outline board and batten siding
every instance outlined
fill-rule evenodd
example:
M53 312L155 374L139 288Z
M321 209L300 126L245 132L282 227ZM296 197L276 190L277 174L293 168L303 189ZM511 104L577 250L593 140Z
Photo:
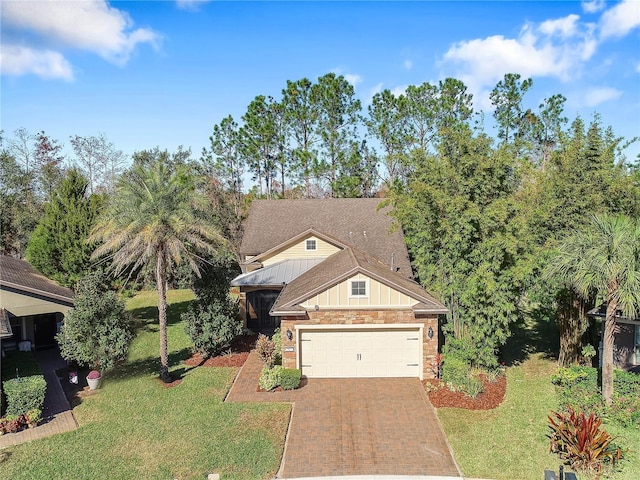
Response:
M283 248L283 249L273 252L273 254L262 260L262 266L268 266L283 260L291 259L312 258L326 258L340 250L338 247L314 236L310 236L301 240L301 241ZM316 240L316 250L306 250L306 244L307 240Z
M417 300L382 283L363 274L359 273L340 283L310 298L300 305L305 308L312 309L317 305L321 307L341 308L360 307L407 308L419 303ZM366 281L366 295L355 297L351 295L351 281Z

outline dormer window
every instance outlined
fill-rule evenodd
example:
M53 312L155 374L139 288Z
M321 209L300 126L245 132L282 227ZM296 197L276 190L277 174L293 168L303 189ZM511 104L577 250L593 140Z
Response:
M309 251L313 251L317 250L317 241L314 239L310 239L306 240L306 250Z

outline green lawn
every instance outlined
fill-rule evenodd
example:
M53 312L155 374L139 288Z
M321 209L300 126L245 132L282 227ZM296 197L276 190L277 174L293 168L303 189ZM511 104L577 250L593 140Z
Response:
M507 391L505 399L498 408L488 411L471 411L447 408L438 409L438 415L452 447L456 460L465 476L501 480L541 480L544 469L557 470L560 462L556 456L548 453L549 443L547 436L547 414L558 406L551 378L557 367L553 354L555 347L552 341L554 334L552 326L541 321L530 320L528 324L516 329L515 336L505 351L506 362L511 365L507 371ZM627 430L607 425L606 430L615 435L619 435L619 444L634 451L629 453L620 470L611 477L615 480L636 480L640 478L640 430ZM589 478L583 474L578 474L581 480Z
M93 479L97 478L140 479L205 478L207 473L220 472L223 479L252 479L271 478L278 469L283 450L290 409L288 404L224 404L223 400L237 370L232 368L186 368L180 361L189 356L189 341L178 317L193 297L190 291L169 291L169 342L171 371L174 376L182 375L182 381L177 387L165 388L157 379L159 341L155 292L143 292L129 301L128 306L138 320L139 332L132 346L127 364L107 375L99 392L84 398L73 411L81 427L74 431L0 451L0 477L16 479Z

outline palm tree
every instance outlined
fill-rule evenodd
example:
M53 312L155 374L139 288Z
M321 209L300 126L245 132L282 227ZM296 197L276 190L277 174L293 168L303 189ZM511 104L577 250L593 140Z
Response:
M148 265L155 265L160 331L160 378L165 382L171 381L168 369L166 298L167 271L185 261L199 277L199 264L203 261L202 254L213 254L218 246L225 242L216 227L206 220L204 213L208 206L203 196L196 190L194 180L183 164L171 168L161 159L150 165L144 166L138 164L120 177L115 191L92 231L90 241L103 243L93 252L93 258L105 257L111 261L114 275L131 274Z
M549 265L547 275L551 276L556 275L567 283L586 299L591 294L596 293L604 299L607 308L603 326L604 332L602 358L602 394L607 404L611 404L613 397L613 351L617 312L621 311L623 315L629 318L635 317L640 301L640 225L626 216L595 215L586 229L572 233L564 238Z

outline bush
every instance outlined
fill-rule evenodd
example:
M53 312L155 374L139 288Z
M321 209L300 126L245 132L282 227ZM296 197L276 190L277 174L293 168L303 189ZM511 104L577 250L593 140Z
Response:
M280 374L280 383L281 387L285 390L292 390L298 388L300 384L301 375L301 371L298 369L283 369Z
M85 276L79 283L75 297L75 307L67 314L60 332L56 337L60 347L62 357L66 360L75 361L79 364L104 371L114 368L118 361L125 359L131 342L134 336L132 320L125 308L125 304L114 291L109 290L106 276L102 272L98 271Z
M266 391L270 391L280 385L281 379L281 373L284 369L283 367L277 365L269 369L266 365L262 367L261 375L259 381L259 387Z
M552 416L548 416L549 426L551 430L550 439L550 451L557 454L569 463L572 468L596 474L596 478L600 477L606 464L613 465L622 458L624 452L613 444L614 438L607 432L600 428L602 421L592 413L588 416L583 412L577 412L570 407L566 412L552 412Z
M39 409L33 409L28 411L25 415L25 420L29 427L35 427L42 419L42 411Z
M472 376L472 372L471 365L454 353L445 353L442 369L442 381L453 391L461 391L474 398L483 391L483 385L480 380Z
M6 412L7 416L17 416L26 414L28 411L36 409L43 410L46 387L46 382L43 375L35 375L37 376L21 377L3 382L3 387L7 400L7 407Z
M575 366L570 367L560 368L552 377L552 383L558 387L557 392L559 408L564 409L569 406L574 410L586 412L592 412L598 415L604 415L604 402L600 394L598 384L598 374L597 369L591 367Z
M282 337L281 328L276 328L271 338L274 344L275 349L274 356L274 364L278 365L282 365Z
M262 361L264 365L268 368L270 368L274 366L276 358L276 346L275 342L264 335L260 334L256 342L256 350Z
M205 358L219 354L230 346L232 341L242 333L242 325L239 320L237 307L228 296L224 298L212 299L209 304L199 300L191 304L188 311L182 314L181 318L185 323L185 330L193 343L195 351Z
M475 377L468 377L460 386L462 391L463 391L470 397L474 398L478 395L483 392L483 385L482 381Z

